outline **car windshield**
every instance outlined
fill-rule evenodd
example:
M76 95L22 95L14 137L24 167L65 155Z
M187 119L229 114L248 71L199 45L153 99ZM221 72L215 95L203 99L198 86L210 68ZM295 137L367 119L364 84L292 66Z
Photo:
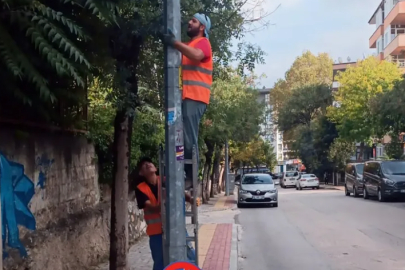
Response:
M405 175L405 162L383 162L382 166L383 170L384 173L390 175Z
M313 178L317 177L313 174L306 174L302 175L302 178Z
M273 184L273 181L270 175L264 174L262 175L245 175L245 176L242 181L242 184Z
M364 164L358 164L357 163L356 168L358 174L363 174L364 168Z
M294 172L287 172L286 175L286 177L292 177L296 176L296 173Z

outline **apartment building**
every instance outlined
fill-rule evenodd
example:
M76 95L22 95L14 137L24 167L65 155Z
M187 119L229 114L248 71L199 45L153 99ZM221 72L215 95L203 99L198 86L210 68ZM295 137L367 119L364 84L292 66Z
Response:
M405 0L383 0L379 5L369 21L369 24L375 25L376 29L369 40L369 47L376 49L377 57L381 60L391 61L397 63L399 67L404 69L405 73Z
M278 163L283 162L283 134L279 130L273 121L272 116L272 108L270 104L270 93L271 89L263 87L263 88L258 90L259 94L258 99L258 103L265 103L266 108L265 113L265 120L261 127L261 135L264 140L270 143L273 147L274 154L276 155ZM281 170L278 168L276 168L276 172L279 172Z

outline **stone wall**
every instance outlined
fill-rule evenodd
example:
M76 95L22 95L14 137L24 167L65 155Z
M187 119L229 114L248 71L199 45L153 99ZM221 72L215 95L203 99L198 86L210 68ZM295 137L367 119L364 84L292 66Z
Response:
M96 165L96 157L93 145L83 136L73 136L73 134L32 131L17 131L13 129L6 129L2 127L0 131L0 177L2 208L3 243L4 255L4 269L37 269L45 270L84 269L108 258L109 248L110 203L108 195L101 198ZM135 202L130 202L128 206L129 216L129 235L132 243L146 230L142 212L138 209Z

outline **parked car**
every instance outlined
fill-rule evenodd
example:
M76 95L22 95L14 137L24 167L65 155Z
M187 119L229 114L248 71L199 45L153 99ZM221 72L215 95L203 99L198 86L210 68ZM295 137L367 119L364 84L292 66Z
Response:
M238 191L237 206L240 207L244 205L253 204L265 204L272 205L278 208L278 192L275 186L272 178L269 174L265 173L262 174L258 173L254 173L252 174L246 174L242 176L241 181L236 183L238 187Z
M387 200L389 198L405 198L405 161L369 161L365 163L363 177L364 181L363 192L363 198L367 199L371 196L377 196L380 202Z
M299 179L296 180L296 188L297 190L301 190L304 188L320 189L319 179L313 174L302 174Z
M280 182L280 186L284 188L291 187L295 187L296 185L296 179L297 181L300 177L300 175L298 171L287 171L284 176L282 181Z
M363 188L364 184L363 179L364 163L348 163L345 170L345 195L349 197L351 193L356 197L357 197L363 193Z
M272 178L275 185L279 185L280 183L280 179L282 178L282 174L276 173L275 174L269 173Z

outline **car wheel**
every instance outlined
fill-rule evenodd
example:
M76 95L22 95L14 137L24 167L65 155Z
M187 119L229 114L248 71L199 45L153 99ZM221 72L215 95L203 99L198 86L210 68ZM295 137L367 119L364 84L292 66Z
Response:
M276 203L272 205L275 207L278 207L278 203Z
M312 187L312 190L316 189L314 188L316 187Z
M353 195L354 197L358 197L359 196L357 190L355 186L353 186Z
M381 189L379 187L378 192L378 200L379 202L383 202L386 201L385 197L382 193Z
M298 186L296 186L296 190L298 190Z
M363 188L363 197L364 199L368 199L369 197L368 193L365 186Z
M346 184L345 187L345 194L346 196L350 196L350 192L348 190Z
M304 190L303 189L300 185L299 188L300 190Z
M318 187L317 185L316 189L320 189L319 185Z

